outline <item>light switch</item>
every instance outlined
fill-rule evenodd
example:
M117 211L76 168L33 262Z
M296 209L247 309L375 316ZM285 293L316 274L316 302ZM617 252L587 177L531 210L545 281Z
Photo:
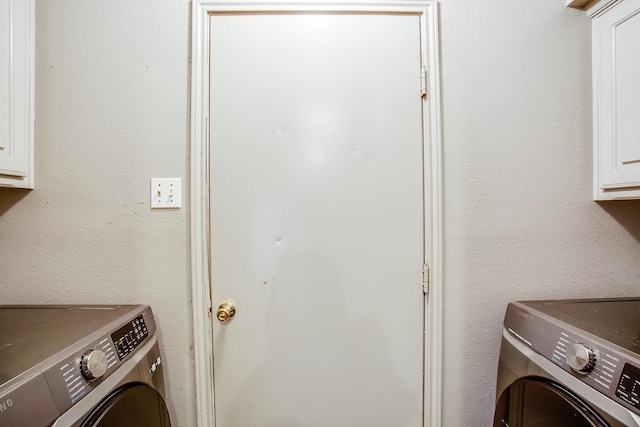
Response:
M151 178L151 209L176 208L181 208L181 178Z

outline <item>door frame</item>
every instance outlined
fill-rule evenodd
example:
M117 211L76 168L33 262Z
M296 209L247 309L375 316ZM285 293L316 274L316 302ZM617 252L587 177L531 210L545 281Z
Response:
M425 285L424 352L424 426L441 427L443 292L443 241L441 101L439 23L438 0L370 0L328 1L280 0L276 1L242 0L219 1L215 0L192 0L191 23L192 38L191 77L191 166L190 186L191 206L191 275L197 417L198 427L215 427L214 373L213 368L213 326L210 257L209 190L210 186L209 159L209 15L222 13L325 12L393 13L410 14L420 16L422 61L426 72L425 86L426 98L423 102L424 225Z

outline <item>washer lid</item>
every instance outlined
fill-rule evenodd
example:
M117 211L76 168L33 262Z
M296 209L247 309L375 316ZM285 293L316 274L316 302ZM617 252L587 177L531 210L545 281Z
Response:
M576 327L637 354L640 355L640 298L619 298L615 299L558 300L540 301L522 301L523 304Z

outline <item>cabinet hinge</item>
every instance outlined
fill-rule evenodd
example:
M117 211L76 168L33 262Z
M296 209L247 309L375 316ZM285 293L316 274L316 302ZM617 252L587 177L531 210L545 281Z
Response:
M429 284L430 272L429 265L430 264L426 263L423 266L423 290L424 294L428 294L429 292Z
M427 95L427 70L425 66L421 66L420 79L420 84L421 96L426 99Z

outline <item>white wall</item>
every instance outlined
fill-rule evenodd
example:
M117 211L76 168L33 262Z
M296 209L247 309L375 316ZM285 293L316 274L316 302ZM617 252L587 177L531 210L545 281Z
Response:
M0 189L0 303L142 303L151 305L158 322L171 415L178 426L194 426L195 419L190 298L188 165L189 99L189 1L124 0L110 1L38 1L36 6L36 189L32 192ZM185 208L179 210L149 210L149 181L150 177L182 177Z
M564 0L507 1L503 0L442 0L442 36L445 198L445 363L444 426L490 426L502 316L508 301L519 299L603 296L640 294L640 202L591 202L591 119L589 23L583 13L563 8ZM183 194L188 196L188 109L189 1L149 0L97 2L37 0L36 187L33 192L0 189L0 303L147 303L153 307L160 327L171 413L178 426L194 426L194 409L189 271L189 200L186 196L179 211L150 211L147 180L152 177L183 177Z
M564 0L507 1L503 0L443 0L441 13L444 117L445 221L445 323L444 426L491 426L495 376L503 315L508 301L527 299L640 295L640 202L591 202L591 128L590 24L584 12L563 8Z

